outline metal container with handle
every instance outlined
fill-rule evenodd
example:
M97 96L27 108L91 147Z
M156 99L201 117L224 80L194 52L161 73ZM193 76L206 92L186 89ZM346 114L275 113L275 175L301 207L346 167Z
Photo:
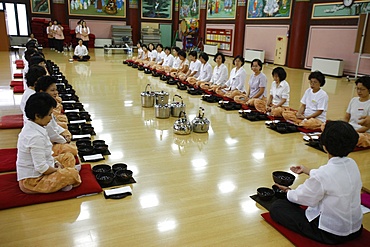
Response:
M167 104L164 99L164 96L160 96L160 98L155 106L155 117L158 118L165 119L170 117L170 105Z
M179 117L180 112L183 111L185 112L186 108L186 106L183 102L183 100L181 96L176 94L176 95L173 96L173 102L170 104L171 108L171 116L174 117ZM177 97L181 99L181 102L175 101L175 97Z
M162 90L163 91L155 91L155 104L159 104L163 102L165 102L165 104L168 104L169 98L169 93ZM163 101L162 102L161 97L163 97Z
M181 111L179 115L179 119L175 121L173 128L174 133L177 134L182 135L186 135L191 133L192 129L191 123L187 119L185 111Z
M198 116L193 119L192 122L191 121L193 131L197 133L204 133L208 132L210 124L210 121L206 118L204 116L204 108L200 107Z
M152 91L150 85L151 84L147 84L145 88L145 91L141 93L141 103L142 107L148 107L146 108L152 107L154 106L155 96L155 92ZM148 86L150 90L149 92L148 90Z

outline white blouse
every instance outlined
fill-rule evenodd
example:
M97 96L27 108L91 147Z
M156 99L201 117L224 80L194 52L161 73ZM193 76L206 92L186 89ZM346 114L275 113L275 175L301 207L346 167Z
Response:
M212 66L207 62L206 64L202 64L200 70L200 74L198 78L197 78L199 81L208 82L211 80L212 74Z
M236 71L236 67L231 70L230 76L228 80L225 84L228 88L228 90L236 90L236 89L242 92L245 92L245 83L247 76L245 69L242 67Z
M215 85L223 86L226 82L228 79L228 70L225 64L221 64L220 66L215 66L213 70L213 74L210 82Z

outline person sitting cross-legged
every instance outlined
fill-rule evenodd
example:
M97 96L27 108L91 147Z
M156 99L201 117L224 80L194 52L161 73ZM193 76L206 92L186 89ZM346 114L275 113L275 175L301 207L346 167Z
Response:
M88 61L90 58L89 54L88 56L88 51L86 47L86 46L83 45L83 41L81 39L78 41L78 45L75 47L73 59L77 60L78 61Z

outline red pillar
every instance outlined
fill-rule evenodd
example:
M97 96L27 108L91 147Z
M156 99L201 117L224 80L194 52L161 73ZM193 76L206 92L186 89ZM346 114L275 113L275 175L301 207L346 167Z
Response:
M62 24L70 25L69 24L69 22L67 20L67 15L65 9L66 11L66 4L62 3L53 3L51 4L52 16L52 20L57 20Z
M173 1L173 7L172 24L172 37L175 38L176 36L176 32L179 32L179 0L177 2L177 4L175 3L176 1ZM172 44L175 44L175 40L172 40Z
M294 8L290 30L289 42L288 53L287 66L291 68L303 68L304 64L306 43L308 34L308 23L310 11L308 11L310 2L308 1L295 1Z
M246 10L246 6L237 6L236 12L235 27L234 42L234 46L233 53L234 57L238 55L243 55L244 38L245 30Z
M140 32L141 28L140 27L139 14L138 5L137 3L132 5L129 4L129 1L126 1L127 12L126 21L127 25L130 25L132 29L132 37L133 45L136 45L137 43L140 39Z
M198 38L198 42L203 41L203 44L205 41L206 23L208 21L206 20L207 10L205 9L200 9L199 16L199 23ZM204 48L202 47L198 47L202 49Z

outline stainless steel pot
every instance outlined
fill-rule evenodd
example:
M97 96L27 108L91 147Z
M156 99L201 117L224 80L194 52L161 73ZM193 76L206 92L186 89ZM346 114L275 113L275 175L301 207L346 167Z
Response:
M165 104L168 104L169 98L169 93L162 90L163 91L155 91L155 104L160 104L158 103L165 102ZM163 97L163 101L161 99L160 101L161 97Z
M166 102L165 104L164 98L165 97L161 96L159 101L158 104L155 105L155 117L158 118L165 119L170 117L170 104L169 106Z
M183 111L185 112L186 108L186 106L183 102L183 100L181 96L176 94L176 95L173 96L173 102L170 104L171 108L171 116L174 117L179 117L180 112ZM181 99L181 102L179 102L175 101L175 97L177 97Z
M141 103L142 107L152 107L154 106L155 94L156 93L151 90L150 84L147 84L145 88L145 91L141 93ZM148 86L150 90L149 92L148 90Z
M184 135L190 134L192 129L191 123L188 120L184 111L181 111L179 115L179 119L175 121L173 128L173 130L175 134Z
M193 131L197 133L205 133L209 130L210 122L207 118L204 117L204 108L200 107L198 116L193 119L192 122L191 121Z

